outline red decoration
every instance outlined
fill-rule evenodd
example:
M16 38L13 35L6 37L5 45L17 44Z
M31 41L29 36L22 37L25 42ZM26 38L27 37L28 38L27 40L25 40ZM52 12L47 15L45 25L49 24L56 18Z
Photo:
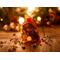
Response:
M32 23L32 18L27 18L27 22L30 23Z

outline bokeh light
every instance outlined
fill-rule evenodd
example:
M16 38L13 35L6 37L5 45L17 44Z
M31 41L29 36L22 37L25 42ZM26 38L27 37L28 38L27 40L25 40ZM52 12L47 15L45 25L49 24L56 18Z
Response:
M39 15L37 18L37 21L41 21L41 17Z
M14 22L11 22L10 24L10 28L14 29L15 27L15 26Z
M16 12L20 12L20 8L16 8Z
M3 21L2 17L0 21Z
M6 31L8 30L8 25L4 25L3 29Z
M20 24L23 24L24 22L24 18L23 17L19 17L19 20L18 20Z
M35 7L33 6L29 6L27 12L27 13L30 17L32 13L35 9Z
M58 7L58 10L60 10L60 7Z
M49 13L53 12L53 11L50 7L48 11Z
M20 29L18 25L16 27L16 31L20 31L18 30Z
M31 36L28 36L27 39L27 41L31 41L32 40Z

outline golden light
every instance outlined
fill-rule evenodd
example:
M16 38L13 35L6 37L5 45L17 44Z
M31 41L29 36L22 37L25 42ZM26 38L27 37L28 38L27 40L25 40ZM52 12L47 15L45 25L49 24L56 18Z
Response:
M58 10L60 10L60 7L58 7Z
M23 24L24 22L24 18L23 17L19 17L19 20L18 20L20 24Z
M36 12L39 12L39 10L40 9L36 8Z
M2 7L0 7L0 8L4 8Z
M28 12L32 12L35 8L36 7L31 6L29 7L28 8Z
M51 23L48 21L47 24L48 25Z
M41 21L41 17L39 15L37 18L37 21Z
M31 41L32 40L31 36L28 36L27 39L27 41Z
M29 6L27 12L28 15L31 16L31 14L35 9L35 7L33 6Z
M6 31L8 30L8 25L4 25L3 29Z
M53 11L50 7L48 11L50 12L54 12Z
M10 24L10 28L14 29L15 27L15 26L14 22L11 22Z
M3 21L2 17L1 20L2 21Z
M20 12L20 8L16 8L16 12Z
M20 30L20 29L18 25L16 27L17 32L18 31Z

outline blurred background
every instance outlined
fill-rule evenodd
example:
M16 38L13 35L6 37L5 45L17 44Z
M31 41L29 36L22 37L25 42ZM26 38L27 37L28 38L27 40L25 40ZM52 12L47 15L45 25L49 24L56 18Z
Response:
M38 27L46 26L47 27L51 27L52 25L57 26L55 25L60 25L60 7L34 7L30 6L32 7L0 7L0 31L17 31L17 32L21 30L21 25L26 21L27 17L33 18L34 22L36 23Z
M26 51L26 52L30 51L30 48L28 47L27 46L25 50L25 47L22 47L20 41L21 43L21 38L23 40L21 36L24 35L23 30L24 29L22 29L24 24L28 22L32 23L34 27L38 28L39 29L35 29L38 33L36 34L39 34L39 39L40 37L41 42L38 43L42 44L38 46L37 49L33 49L33 51L42 52L49 52L47 51L51 52L49 51L53 52L51 51L55 52L53 51L59 51L60 53L60 7L36 7L31 6L27 7L0 7L0 51L10 51L10 49L14 49L12 51L22 52ZM24 38L25 40L26 36L26 34ZM16 47L17 44L17 49ZM31 39L30 37L29 39Z

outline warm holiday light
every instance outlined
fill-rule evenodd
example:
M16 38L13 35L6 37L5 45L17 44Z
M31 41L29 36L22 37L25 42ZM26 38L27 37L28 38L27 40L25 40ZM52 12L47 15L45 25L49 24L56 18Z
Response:
M6 31L8 30L8 25L4 25L3 29Z
M58 10L60 10L60 7L58 7Z
M35 8L36 7L31 6L29 7L28 8L28 12L32 12Z
M35 7L33 6L29 6L27 12L28 15L31 16L31 14L33 11L34 9L35 11Z
M31 36L28 36L27 39L27 41L31 41L32 40Z
M3 21L2 17L1 20L2 21Z
M24 18L23 17L19 17L19 20L18 20L20 24L23 24L24 22Z
M49 11L48 9L49 13L54 11L50 8L49 7Z
M14 29L15 27L15 26L14 22L11 22L10 24L10 28Z
M37 21L41 21L41 17L38 16L37 19Z
M16 12L20 12L20 8L16 8Z

